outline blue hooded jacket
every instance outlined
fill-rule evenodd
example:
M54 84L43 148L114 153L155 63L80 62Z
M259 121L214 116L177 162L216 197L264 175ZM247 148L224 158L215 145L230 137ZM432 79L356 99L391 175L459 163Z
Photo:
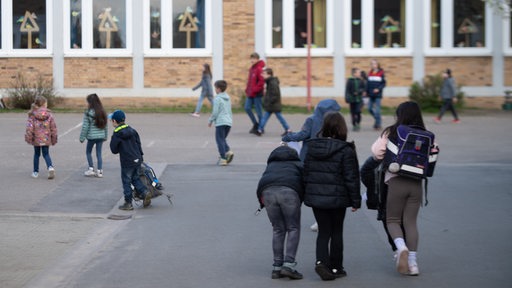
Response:
M300 152L300 157L301 161L304 161L307 150L307 144L305 140L316 138L318 133L321 129L323 124L323 118L326 113L332 111L339 111L342 107L333 99L325 99L320 101L315 108L313 115L309 116L306 120L302 127L301 131L293 133L289 133L282 137L282 141L287 142L296 141L294 142L303 141L303 146Z

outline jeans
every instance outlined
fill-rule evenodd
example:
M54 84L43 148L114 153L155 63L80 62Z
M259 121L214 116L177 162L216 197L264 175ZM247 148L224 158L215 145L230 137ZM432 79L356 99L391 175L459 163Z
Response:
M227 143L226 139L230 131L231 127L232 126L223 125L221 126L216 126L215 137L218 149L219 154L222 159L226 159L226 154L230 149L229 145Z
M265 111L265 113L261 119L259 125L259 130L264 131L264 128L268 120L272 114L273 112L271 112ZM289 126L288 124L282 115L281 112L275 112L274 113L281 124L285 131L287 131L289 130Z
M316 255L317 261L320 261L332 269L343 270L343 225L346 212L346 208L330 209L321 209L313 208L313 212L318 225L318 232L316 244Z
M438 116L438 119L441 119L444 113L448 110L450 110L455 120L458 120L458 116L456 112L455 108L453 104L453 99L443 99L443 104L441 108L440 112Z
M87 140L86 151L86 156L88 163L89 167L93 167L92 151L94 144L96 148L97 165L97 169L102 171L102 145L104 141L104 139L90 139L92 140Z
M369 99L369 103L368 108L369 112L373 117L375 119L374 128L381 128L382 123L381 118L381 102L382 98L378 98L370 97Z
M213 99L212 95L206 95L206 93L201 93L199 98L194 112L196 113L200 113L203 103L203 102L206 97L213 106Z
M132 202L132 190L131 185L133 185L138 192L142 195L146 195L144 194L147 193L147 189L140 179L139 174L139 169L141 169L140 165L135 166L127 167L121 167L121 178L123 187L123 191L125 202L130 203Z
M259 94L255 96L257 97L251 98L247 97L246 100L244 107L245 110L254 126L257 126L260 121L261 123L262 115L262 94ZM258 118L258 122L256 119L252 111L252 110L253 105L254 107Z
M273 227L273 238L272 243L274 262L273 266L280 267L285 262L294 263L300 238L300 229L301 203L297 192L288 187L282 186L272 186L265 189L262 193L268 217ZM285 252L285 238L286 240L286 255Z
M42 151L43 157L46 163L47 168L52 167L52 162L51 158L49 154L49 146L34 146L34 150L33 167L33 172L39 172L39 159L41 155L41 151Z

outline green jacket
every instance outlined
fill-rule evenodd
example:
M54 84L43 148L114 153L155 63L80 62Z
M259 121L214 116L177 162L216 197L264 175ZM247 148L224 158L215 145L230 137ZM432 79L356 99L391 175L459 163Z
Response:
M215 98L214 98L212 114L207 122L211 123L215 122L215 126L232 126L232 116L231 103L230 98L228 94L224 92L217 94Z
M95 110L90 109L86 111L85 110L84 114L81 132L79 141L82 142L86 139L91 140L98 139L102 139L106 140L108 136L108 124L102 129L96 127L94 119L95 115Z

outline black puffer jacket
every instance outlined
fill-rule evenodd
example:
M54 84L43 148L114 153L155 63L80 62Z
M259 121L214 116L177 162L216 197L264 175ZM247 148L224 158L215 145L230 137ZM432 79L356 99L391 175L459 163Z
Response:
M335 139L327 138L316 138L308 140L308 151L304 162L305 192L305 197L304 201L305 205L315 208L322 209L331 209L351 207L360 209L361 203L360 184L359 167L354 144Z
M266 188L273 186L285 186L290 188L297 192L302 202L304 196L303 167L297 152L293 149L287 146L280 146L272 151L267 161L267 166L258 184L257 191L257 197L261 207L264 207L262 193Z
M112 154L120 154L120 159L121 167L131 167L141 165L143 161L143 153L140 138L136 130L125 124L121 124L120 126L116 127L113 134L111 138L110 147Z

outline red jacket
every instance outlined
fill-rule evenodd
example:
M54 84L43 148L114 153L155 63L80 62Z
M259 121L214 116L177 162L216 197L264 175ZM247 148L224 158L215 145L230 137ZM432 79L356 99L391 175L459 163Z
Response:
M247 97L251 98L255 98L258 95L263 93L265 81L261 74L266 63L262 60L260 60L254 64L249 70L249 76L248 78L246 90L245 90Z

